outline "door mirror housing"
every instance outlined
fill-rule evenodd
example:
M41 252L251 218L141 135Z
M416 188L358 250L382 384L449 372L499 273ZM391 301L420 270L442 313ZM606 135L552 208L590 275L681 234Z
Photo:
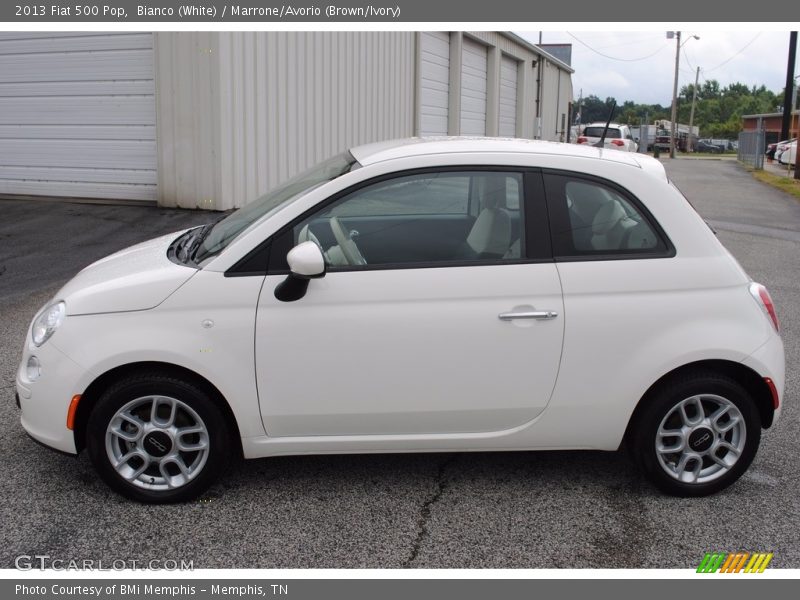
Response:
M325 260L322 252L318 245L313 241L305 241L292 248L287 255L287 260L291 273L298 277L308 279L322 277L325 275Z
M291 271L286 279L275 288L275 298L284 302L296 301L304 297L307 291L310 279L325 277L326 270L325 258L319 246L314 241L305 241L292 248L287 255L287 262Z

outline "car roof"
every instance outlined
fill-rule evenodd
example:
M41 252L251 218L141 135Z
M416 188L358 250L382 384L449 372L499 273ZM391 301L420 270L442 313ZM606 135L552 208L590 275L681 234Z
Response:
M365 166L389 160L409 157L442 154L473 153L485 152L494 153L515 153L520 154L570 156L596 159L625 164L643 169L642 160L650 157L620 151L567 143L512 138L470 137L458 137L423 137L392 140L362 145L350 149L351 153L358 162Z

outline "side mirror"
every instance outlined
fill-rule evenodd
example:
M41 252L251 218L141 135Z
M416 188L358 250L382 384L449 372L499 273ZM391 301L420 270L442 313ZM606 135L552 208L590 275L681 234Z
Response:
M324 257L320 248L314 241L305 241L292 248L287 255L287 260L291 273L298 277L308 279L322 277L325 275L325 264Z
M322 251L314 241L307 241L299 244L290 250L286 257L290 272L286 279L277 286L274 292L276 299L285 302L297 301L306 295L310 279L324 277L326 270L325 260Z

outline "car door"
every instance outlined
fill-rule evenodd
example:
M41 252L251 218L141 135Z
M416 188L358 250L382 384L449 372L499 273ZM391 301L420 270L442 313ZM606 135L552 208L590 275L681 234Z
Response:
M273 237L269 269L260 297L256 321L256 372L263 423L269 436L334 436L450 434L498 431L523 425L546 408L557 376L563 337L563 305L559 278L552 260L541 174L485 167L409 171L367 182L325 201ZM296 243L311 239L323 249L328 270L323 278L312 280L303 298L287 303L276 299L274 289L287 277L286 252ZM364 260L352 259L355 250Z

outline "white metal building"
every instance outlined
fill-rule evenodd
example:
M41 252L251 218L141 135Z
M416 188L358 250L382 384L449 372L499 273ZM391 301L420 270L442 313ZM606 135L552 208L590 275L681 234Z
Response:
M378 140L417 135L478 135L565 139L572 93L570 67L529 43L508 32L260 32L56 33L0 32L0 195L156 201L163 206L220 209L239 207L299 171L349 146Z

